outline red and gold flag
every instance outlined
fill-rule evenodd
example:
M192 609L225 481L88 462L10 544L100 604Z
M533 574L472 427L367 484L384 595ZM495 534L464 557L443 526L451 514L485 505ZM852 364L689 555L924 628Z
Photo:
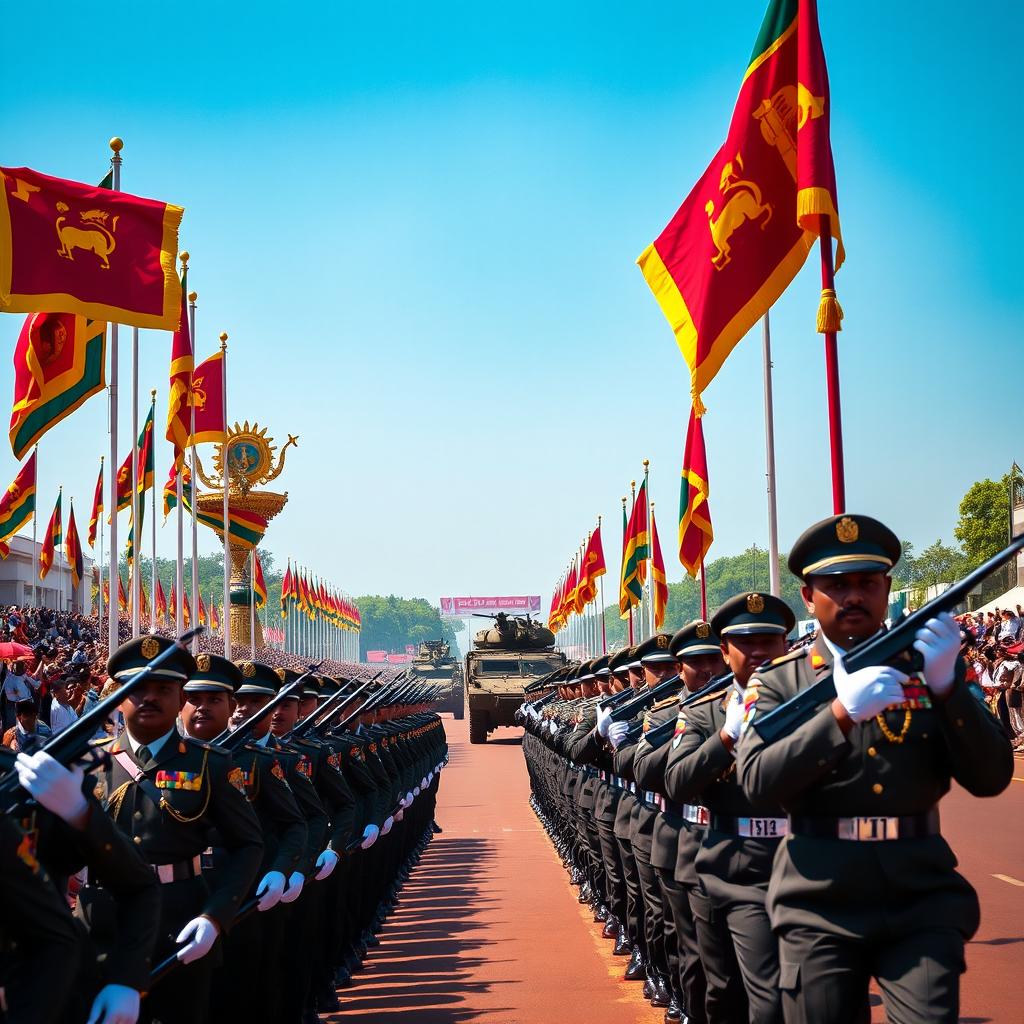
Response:
M172 578L169 600L169 614L176 624L178 602L176 593L174 580Z
M100 320L159 330L176 330L180 313L180 285L174 269L182 207L49 176L27 168L0 168L0 311L70 313Z
M180 323L172 338L172 345L166 439L171 442L174 449L174 465L182 465L191 427L190 397L194 357L188 315L186 307L187 273L183 272L180 284Z
M200 591L198 598L198 623L201 625L207 625L207 611Z
M74 515L73 499L70 503L68 526L65 541L65 553L71 572L74 589L79 587L84 571L83 555Z
M216 600L211 597L210 616L210 628L217 631L220 627L220 622L217 607Z
M104 601L107 606L109 606L110 596L110 590L109 579L104 578L103 582L103 586L102 586Z
M35 514L36 502L36 467L37 463L36 452L34 451L0 498L0 539L6 540L20 529Z
M156 583L155 601L157 618L159 623L165 624L167 620L167 609L168 611L167 601L163 590L161 581L158 576Z
M45 579L53 563L55 554L60 548L62 540L62 522L61 509L62 495L60 491L48 524L45 538L41 546L39 558L39 580Z
M88 530L88 542L90 547L95 547L98 526L104 510L104 462L101 456L101 464L98 476Z
M651 558L654 612L654 631L660 630L664 624L667 605L669 598L669 591L664 560L658 536L653 508L650 513L651 539L652 549Z
M267 598L267 590L261 563L257 552L253 548L254 572L254 581L253 585L256 601L256 609L262 608L266 604Z
M127 613L129 609L129 603L127 594L125 588L123 579L119 570L117 574L118 595L117 596L119 612L123 613Z
M581 573L581 580L578 591L584 607L597 597L598 590L596 581L599 577L605 575L607 570L602 545L600 525L590 535L586 545Z
M90 397L104 390L106 323L67 313L35 313L27 317L15 347L14 358L14 396L9 435L14 456L18 459L52 427L75 411Z
M708 501L710 488L702 423L691 410L682 467L679 508L679 524L678 533L680 562L691 576L695 579L712 543L714 535Z
M194 430L190 442L196 444L207 442L224 443L227 431L226 412L224 405L224 351L219 351L205 360L193 370L190 394L194 409Z
M830 103L828 79L814 0L771 0L742 82L726 141L661 235L642 254L637 262L674 332L691 374L692 403L698 417L705 411L700 396L735 345L778 298L796 275L818 235L826 228L837 241L836 270L844 260L830 135Z
M294 599L293 588L293 579L290 566L290 558L287 565L285 574L282 583L280 603L281 605L281 617L286 619L288 612L288 599Z
M191 610L187 591L183 589L182 603L183 611L183 625L187 628L191 625Z

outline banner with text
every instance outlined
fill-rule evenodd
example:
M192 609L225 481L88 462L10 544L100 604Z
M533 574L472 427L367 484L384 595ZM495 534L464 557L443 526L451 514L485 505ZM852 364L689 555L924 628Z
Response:
M512 615L539 615L541 610L541 596L524 596L474 597L441 597L439 601L441 618L465 619L475 615L494 615L500 612Z

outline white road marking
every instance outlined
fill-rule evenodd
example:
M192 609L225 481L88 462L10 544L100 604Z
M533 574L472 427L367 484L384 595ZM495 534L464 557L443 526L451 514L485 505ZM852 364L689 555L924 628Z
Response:
M1011 876L995 873L993 877L1012 885L1019 887L1024 887L1024 882Z

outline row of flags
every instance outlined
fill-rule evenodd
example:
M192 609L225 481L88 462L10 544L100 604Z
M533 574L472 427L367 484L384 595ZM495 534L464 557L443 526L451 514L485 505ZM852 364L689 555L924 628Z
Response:
M669 597L667 577L653 506L648 499L648 479L645 465L645 476L633 498L632 509L627 519L626 500L623 498L623 536L619 599L620 618L632 620L632 610L642 602L649 562L651 574L654 630L659 630L664 623Z
M174 582L171 582L169 602L165 594L159 576L156 582L156 599L155 608L158 625L165 626L173 622L173 611L176 607L177 597ZM212 630L220 630L223 618L223 605L219 610L216 599L212 594L208 611L201 592L198 596L198 623L209 626ZM131 574L127 588L120 571L117 575L117 601L120 612L126 615L131 614ZM144 580L140 579L140 607L142 617L148 617L150 610L149 597ZM192 611L187 591L182 592L183 619L186 627L191 625ZM104 579L103 588L104 600L109 603L110 597L109 580ZM94 598L97 588L94 580L93 591Z
M589 533L586 541L580 545L569 566L556 585L552 597L548 619L548 627L553 633L565 628L573 614L582 615L586 607L598 598L597 580L607 572L601 536L601 522Z
M357 631L361 629L361 615L357 606L335 588L319 579L307 570L298 566L293 570L289 559L282 583L281 596L281 617L286 619L291 609L305 614L310 621L322 621L345 630Z

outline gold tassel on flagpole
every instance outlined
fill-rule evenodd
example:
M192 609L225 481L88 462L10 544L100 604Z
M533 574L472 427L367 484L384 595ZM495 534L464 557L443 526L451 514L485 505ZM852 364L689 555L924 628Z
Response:
M841 322L844 314L836 296L835 290L831 288L823 288L817 314L817 333L825 334L838 332L842 330Z

